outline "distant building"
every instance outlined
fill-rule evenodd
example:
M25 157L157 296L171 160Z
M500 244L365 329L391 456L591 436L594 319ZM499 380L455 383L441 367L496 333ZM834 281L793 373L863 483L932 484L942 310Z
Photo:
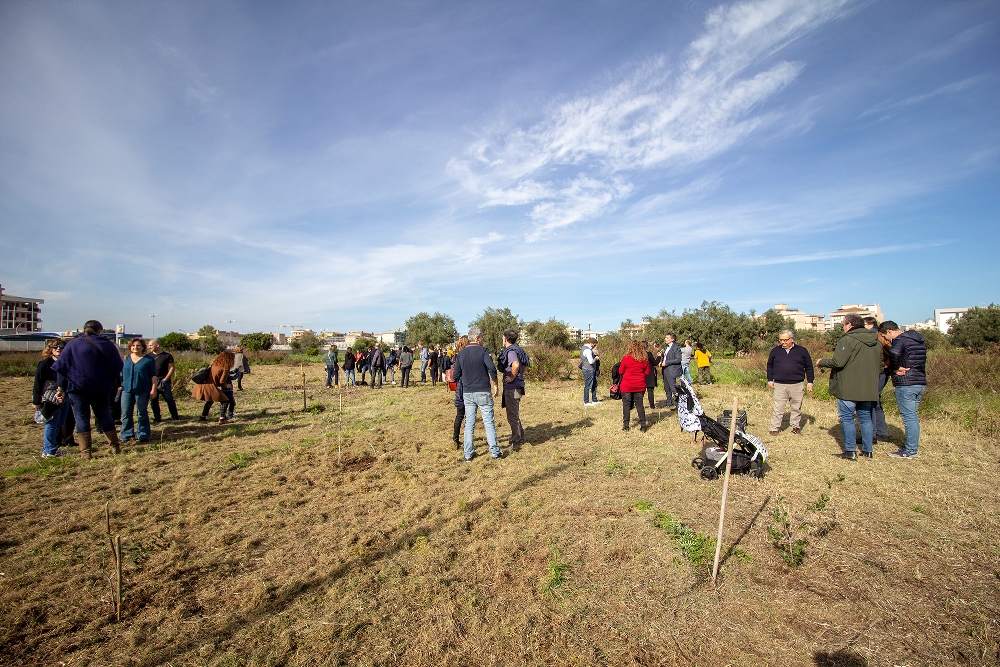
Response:
M844 317L849 314L855 314L862 318L867 317L873 317L880 323L885 320L879 304L876 303L867 305L857 304L842 304L840 308L836 311L829 313L829 328L842 326Z
M287 344L287 338L286 334L280 332L272 333L273 345L281 345L283 346Z
M325 331L318 334L318 337L328 345L342 343L344 335L342 332L330 331Z
M10 334L29 333L41 331L40 304L44 303L44 300L5 294L0 284L0 333Z
M566 326L566 331L572 344L579 346L582 344L582 330L579 328L570 326Z
M346 346L351 347L361 338L375 338L375 334L373 332L356 331L350 332L344 335L344 343Z
M927 320L909 325L902 325L902 330L934 330L938 329L936 321L932 318L928 318Z
M314 334L314 332L310 329L292 329L289 335L289 340L295 340L303 335L307 333Z
M397 328L378 334L375 338L384 344L391 346L402 346L406 344L406 328Z
M934 321L938 330L946 334L949 332L950 327L953 322L961 318L970 308L947 308L934 310Z
M780 316L794 320L796 330L810 330L822 332L829 328L829 323L822 314L809 314L797 309L790 309L787 304L775 304L774 309Z

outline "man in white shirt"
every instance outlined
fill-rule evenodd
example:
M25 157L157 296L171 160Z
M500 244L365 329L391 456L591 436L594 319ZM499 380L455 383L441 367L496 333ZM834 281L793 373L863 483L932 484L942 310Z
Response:
M581 357L580 367L584 376L584 406L591 406L600 404L596 397L597 371L600 356L596 349L597 340L592 337L586 342L581 351Z

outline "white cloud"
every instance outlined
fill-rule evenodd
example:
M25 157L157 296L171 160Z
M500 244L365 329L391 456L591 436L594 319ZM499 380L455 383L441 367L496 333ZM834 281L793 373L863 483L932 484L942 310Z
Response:
M529 128L513 128L471 145L464 159L452 159L449 167L465 188L485 198L481 206L532 206L527 215L533 226L525 238L536 242L558 229L605 214L637 190L632 181L642 171L689 166L719 155L777 118L775 114L756 110L795 79L802 70L802 64L780 61L756 71L758 66L791 41L843 13L848 0L819 0L805 3L791 0L763 0L719 8L709 13L703 33L692 42L676 74L662 57L651 59L637 67L620 82L596 93L580 95L553 108L548 116Z

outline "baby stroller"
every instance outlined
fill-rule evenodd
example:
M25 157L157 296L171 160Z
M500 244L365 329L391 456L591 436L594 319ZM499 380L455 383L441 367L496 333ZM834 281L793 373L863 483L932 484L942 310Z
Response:
M697 432L702 431L704 447L700 455L692 460L692 466L700 471L701 479L712 480L717 479L720 473L724 473L724 469L730 433L728 427L722 423L705 415L702 407L689 382L684 378L679 378L678 386L679 392L678 415L682 431L694 433L697 442ZM732 473L747 473L757 478L762 478L764 473L763 465L769 454L758 438L743 431L746 426L745 412L738 415L732 455Z

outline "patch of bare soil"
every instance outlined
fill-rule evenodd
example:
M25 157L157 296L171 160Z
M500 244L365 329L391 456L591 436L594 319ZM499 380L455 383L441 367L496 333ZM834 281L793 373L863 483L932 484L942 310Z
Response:
M29 420L30 379L0 379L0 663L104 665L857 665L998 665L1000 550L995 494L998 447L931 415L924 419L920 459L899 462L884 455L895 446L879 443L876 458L852 463L837 459L839 432L833 403L807 399L804 435L766 436L770 397L763 391L716 385L704 389L706 410L715 415L738 397L772 454L765 479L733 478L718 586L710 582L711 557L699 563L698 535L715 537L723 482L703 482L689 463L698 451L668 409L657 410L649 433L622 432L620 402L583 408L575 382L530 386L521 412L529 445L498 462L485 455L465 464L451 441L453 396L439 385L343 392L321 390L322 367L308 369L308 412L303 412L297 367L256 367L238 396L237 422L223 426L191 420L201 405L182 399L183 422L155 425L151 445L112 456L99 436L95 460L40 461L41 429ZM104 524L106 502L123 545L124 620L115 623L108 583L114 568ZM784 525L803 559L799 568L787 565L770 534ZM486 454L481 423L477 428L477 450ZM499 434L510 433L498 408ZM691 531L671 529L670 517Z

